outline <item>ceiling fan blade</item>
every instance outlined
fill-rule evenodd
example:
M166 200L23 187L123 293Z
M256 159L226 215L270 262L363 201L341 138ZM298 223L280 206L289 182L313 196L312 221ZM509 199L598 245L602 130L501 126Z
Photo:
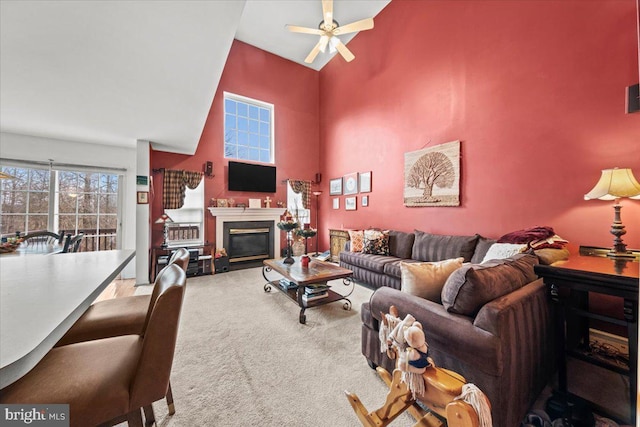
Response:
M314 47L305 59L304 62L309 64L312 63L320 51L321 41L319 41Z
M336 47L336 48L345 60L347 62L351 62L355 57L351 51L336 37L337 42Z
M310 28L293 25L285 25L286 29L292 32L310 34L319 35L323 35L324 31L317 29Z
M366 19L360 20L352 23L341 26L333 30L333 33L337 35L340 34L340 35L345 34L366 30L372 29L374 27L374 23L373 18L368 18Z
M333 0L322 0L323 17L324 19L325 27L326 29L330 29L333 24Z

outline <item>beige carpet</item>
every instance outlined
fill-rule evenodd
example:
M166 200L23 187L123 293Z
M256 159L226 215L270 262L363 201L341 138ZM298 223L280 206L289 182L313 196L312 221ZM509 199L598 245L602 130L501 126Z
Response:
M260 267L209 276L189 278L184 304L171 380L177 413L168 417L165 401L155 402L154 408L159 426L290 426L329 427L360 426L359 422L344 394L344 390L356 392L370 412L384 402L386 386L369 367L360 349L360 305L369 299L372 291L357 284L351 297L352 309L346 312L339 302L307 310L307 322L305 326L298 322L299 307L276 289L267 294L263 289L264 282ZM393 426L413 426L412 418L405 415L394 421ZM349 290L341 281L331 282L334 290L343 293ZM150 293L150 287L138 288L137 293ZM276 272L269 277L278 278Z

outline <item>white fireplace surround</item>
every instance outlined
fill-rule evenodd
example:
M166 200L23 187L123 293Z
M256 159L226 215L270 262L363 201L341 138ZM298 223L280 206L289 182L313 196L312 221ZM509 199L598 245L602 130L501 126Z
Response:
M281 216L285 213L286 208L227 208L209 207L208 209L213 217L216 218L216 250L224 247L223 241L224 235L223 227L225 222L248 221L274 221L274 240L274 255L276 258L280 256L280 237L277 228L275 224L280 221Z

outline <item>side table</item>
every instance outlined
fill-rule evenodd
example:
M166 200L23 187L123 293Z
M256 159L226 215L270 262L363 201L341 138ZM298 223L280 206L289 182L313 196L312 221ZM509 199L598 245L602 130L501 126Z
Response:
M569 411L571 401L580 401L568 392L566 355L594 364L603 368L629 376L630 421L635 423L636 413L637 379L639 262L631 260L624 262L604 257L590 256L572 256L568 260L551 265L537 265L534 270L545 282L554 308L556 319L556 343L558 374L558 389L547 405L547 409L551 406ZM588 354L589 340L589 319L595 319L627 327L627 336L629 344L629 368L625 369ZM589 292L624 298L624 320L590 312L588 308ZM590 406L597 407L594 402L588 402ZM601 407L598 412L606 412Z

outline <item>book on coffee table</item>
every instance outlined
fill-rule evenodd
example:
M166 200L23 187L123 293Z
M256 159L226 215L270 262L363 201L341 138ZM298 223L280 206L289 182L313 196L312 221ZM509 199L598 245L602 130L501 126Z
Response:
M302 300L305 302L309 302L321 299L328 297L328 292L325 292L320 294L314 295L303 294L302 296Z

